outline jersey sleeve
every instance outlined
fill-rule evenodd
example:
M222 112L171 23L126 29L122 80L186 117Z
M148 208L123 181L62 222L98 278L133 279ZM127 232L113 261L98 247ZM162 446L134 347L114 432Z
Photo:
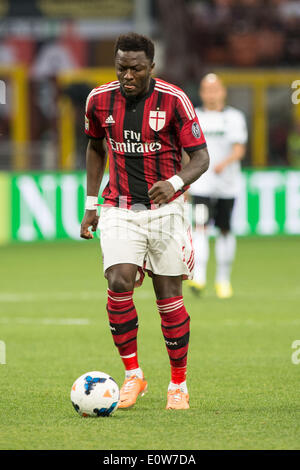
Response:
M237 143L242 144L246 144L248 139L248 134L246 120L243 113L237 110L232 114L230 121L229 122L230 125L228 131L228 140L233 144Z
M100 120L97 117L95 107L93 91L92 91L87 98L86 102L85 117L85 133L89 138L96 139L101 139L105 137L105 131L101 124Z
M179 136L179 140L182 147L187 151L192 151L200 149L206 147L206 141L199 122L193 105L185 93L181 92L182 93L178 94L175 112L175 117L177 124Z

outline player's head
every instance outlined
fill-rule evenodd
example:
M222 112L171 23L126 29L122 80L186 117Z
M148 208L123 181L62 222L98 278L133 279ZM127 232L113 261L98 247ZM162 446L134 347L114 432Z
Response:
M115 63L116 73L122 89L125 94L129 97L135 97L144 94L148 90L152 73L154 66L153 60L154 58L154 44L148 37L134 33L130 33L119 36L115 44Z
M221 110L224 106L226 98L226 89L221 79L217 75L213 73L209 73L203 77L200 83L199 92L200 97L202 101L204 107L211 110Z

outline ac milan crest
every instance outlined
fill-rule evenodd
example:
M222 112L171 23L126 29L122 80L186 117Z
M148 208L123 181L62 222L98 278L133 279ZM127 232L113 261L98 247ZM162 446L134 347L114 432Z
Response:
M150 111L149 120L149 124L150 128L154 130L154 131L158 131L162 129L164 127L166 119L166 112L164 111Z

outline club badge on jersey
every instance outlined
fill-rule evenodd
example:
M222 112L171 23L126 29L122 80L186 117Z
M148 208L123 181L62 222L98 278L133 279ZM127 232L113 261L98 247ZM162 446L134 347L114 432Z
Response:
M195 138L199 139L201 136L201 132L200 127L197 122L193 122L192 127L192 132Z
M166 113L165 111L161 111L155 110L157 111L150 111L149 120L149 124L150 128L154 130L154 131L158 131L162 129L164 127L166 120Z

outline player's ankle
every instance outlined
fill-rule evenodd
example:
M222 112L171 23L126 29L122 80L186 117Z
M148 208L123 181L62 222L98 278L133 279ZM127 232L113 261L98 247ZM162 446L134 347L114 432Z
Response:
M174 367L172 364L171 367L171 383L176 384L180 384L186 381L186 377L187 369L186 365L182 367Z
M180 389L182 392L187 394L188 392L186 381L182 382L178 384L179 383L173 383L172 380L169 384L168 389L168 391L172 391L175 390Z

